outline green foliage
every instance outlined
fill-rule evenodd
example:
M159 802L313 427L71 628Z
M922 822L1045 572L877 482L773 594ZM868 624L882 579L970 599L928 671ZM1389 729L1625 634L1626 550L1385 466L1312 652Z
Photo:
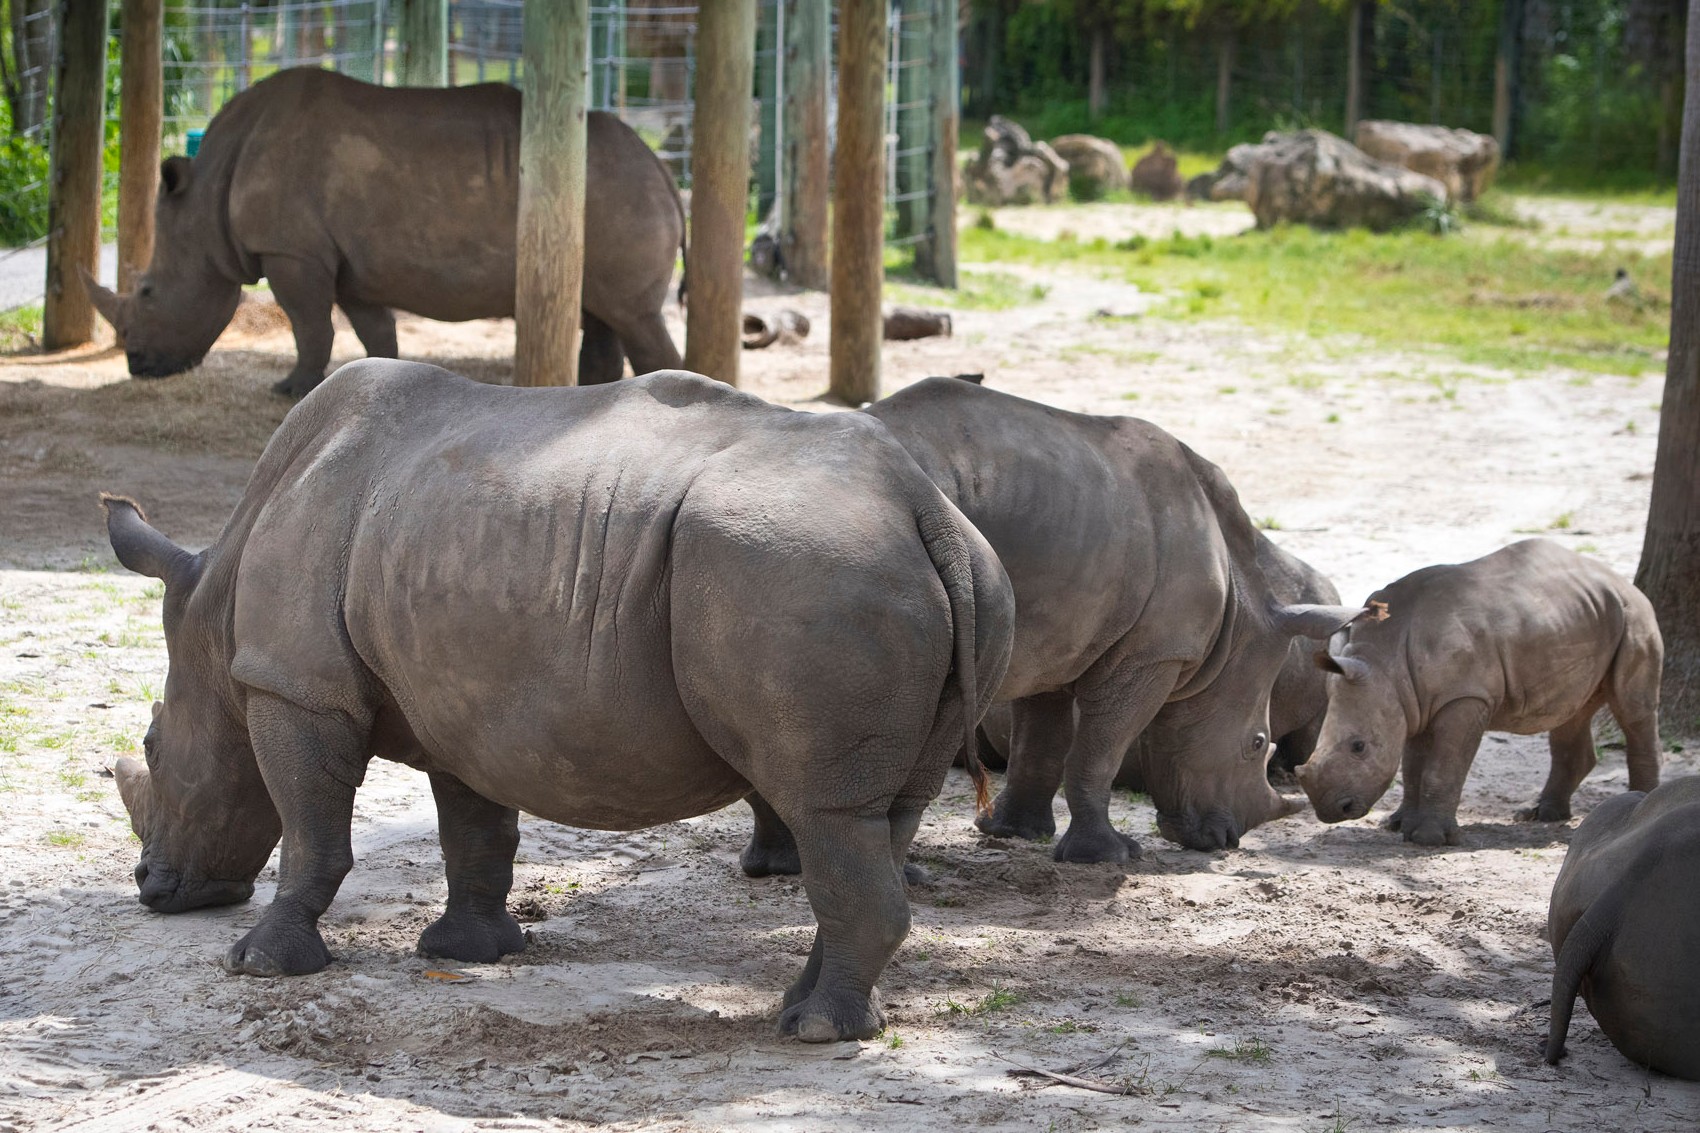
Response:
M0 246L15 246L25 244L46 234L48 225L48 154L46 149L27 138L9 134L9 118L4 103L0 100L0 117L8 135L0 145Z

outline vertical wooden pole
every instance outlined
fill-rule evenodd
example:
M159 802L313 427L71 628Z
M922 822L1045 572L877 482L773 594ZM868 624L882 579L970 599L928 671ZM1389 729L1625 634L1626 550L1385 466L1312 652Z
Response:
M121 294L131 291L151 259L155 202L159 180L163 103L162 48L163 13L161 0L123 0L121 21L120 174L118 209L118 289Z
M1502 159L1508 159L1513 155L1521 39L1523 18L1523 0L1502 0L1499 43L1495 63L1495 90L1492 123L1493 133L1500 147Z
M1107 35L1102 24L1098 23L1092 28L1089 51L1088 114L1089 121L1097 121L1104 113L1106 102L1106 85L1105 60Z
M398 34L400 59L398 85L416 87L443 87L449 85L448 28L449 19L448 0L402 0Z
M756 19L755 0L717 0L700 8L691 161L690 296L687 314L686 368L735 385L739 376L744 230L750 195L750 129Z
M1349 9L1347 41L1347 82L1344 137L1351 141L1360 116L1362 97L1362 61L1364 37L1365 5L1361 0L1354 0Z
M589 0L526 0L523 17L523 96L517 235L515 385L576 385L578 342L581 314L586 176L586 115Z
M834 172L830 373L830 393L853 406L879 398L882 329L881 292L883 276L885 75L887 52L887 0L843 0L840 9L838 35L839 79L837 149Z
M961 93L959 79L958 0L932 0L934 17L931 64L933 122L930 185L930 239L918 247L918 264L923 274L945 288L957 287L956 162L960 120Z
M107 0L61 0L59 63L55 74L49 181L49 218L42 345L51 351L86 343L92 337L95 311L77 273L80 266L98 275L101 225L102 160Z
M827 0L780 0L786 7L785 45L784 146L782 181L784 226L779 249L791 281L805 288L826 289L829 283L828 232L830 185L827 110L828 101L830 20Z
M1216 108L1216 130L1219 135L1228 132L1230 121L1232 79L1237 47L1237 32L1230 26L1222 31L1218 40L1218 66Z

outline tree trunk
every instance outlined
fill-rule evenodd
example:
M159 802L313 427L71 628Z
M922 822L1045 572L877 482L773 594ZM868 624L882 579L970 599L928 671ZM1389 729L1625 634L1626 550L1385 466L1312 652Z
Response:
M780 251L792 282L802 287L824 290L828 285L828 243L830 184L830 158L828 148L828 85L830 74L830 14L828 0L781 0L787 5L785 90Z
M1216 130L1219 135L1228 132L1230 122L1232 75L1235 63L1237 44L1236 31L1230 27L1222 32L1218 40L1218 66L1216 108Z
M883 274L885 92L888 0L842 0L838 30L838 108L832 220L830 340L830 389L834 397L853 406L879 398L882 333L881 299Z
M1682 125L1670 340L1650 509L1636 585L1652 600L1664 636L1665 662L1662 691L1662 717L1666 728L1684 735L1700 735L1700 81L1688 84ZM1700 20L1691 19L1687 31L1687 71L1694 76L1700 66Z
M1089 70L1088 111L1090 120L1095 121L1101 117L1104 111L1106 101L1105 78L1105 50L1107 37L1101 24L1092 30L1090 43Z
M154 213L159 176L163 104L162 47L163 21L162 0L123 0L120 76L120 176L118 210L118 289L122 294L133 290L151 260L154 238Z
M98 276L100 247L106 39L108 23L107 0L65 0L62 12L59 53L55 79L55 99L49 179L49 221L42 343L48 351L62 350L91 340L96 312L78 274L79 267Z
M1492 126L1494 136L1500 147L1503 160L1513 156L1519 89L1520 55L1523 18L1523 0L1502 0L1498 50L1495 62L1495 87Z
M1347 47L1347 82L1344 137L1351 141L1360 116L1362 103L1364 26L1366 21L1366 5L1359 0L1351 5L1348 20Z

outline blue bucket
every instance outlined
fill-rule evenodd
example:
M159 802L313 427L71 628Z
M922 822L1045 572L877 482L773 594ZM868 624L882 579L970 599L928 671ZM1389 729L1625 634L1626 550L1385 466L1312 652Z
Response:
M193 158L197 156L204 136L204 129L189 129L186 133L186 152L188 157Z

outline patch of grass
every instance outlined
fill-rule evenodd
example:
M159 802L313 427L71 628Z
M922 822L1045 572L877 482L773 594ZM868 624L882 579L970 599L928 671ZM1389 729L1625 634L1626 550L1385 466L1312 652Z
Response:
M1573 512L1567 511L1554 518L1548 525L1548 530L1567 530L1572 527L1574 518Z
M1231 1046L1213 1047L1206 1051L1207 1057L1254 1065L1268 1065L1272 1057L1271 1048L1261 1040L1255 1037L1248 1040L1237 1038Z
M49 844L57 847L70 848L78 847L84 844L87 836L79 832L64 830L54 830L47 833L44 840Z
M906 270L887 269L886 295L894 302L906 305L936 309L999 311L1041 301L1049 294L1049 285L1033 283L1011 273L992 270L963 269L959 273L959 287L953 290L932 286Z
M903 1048L905 1044L905 1040L898 1033L888 1030L884 1033L886 1046L890 1049L895 1050Z
M1272 531L1277 531L1283 529L1281 524L1274 516L1265 516L1255 520L1255 525L1259 530Z
M947 996L941 1013L974 1016L982 1016L1006 1009L1019 1003L1021 998L1014 992L994 983L993 989L974 1004L963 1004Z
M38 304L0 310L0 354L13 353L33 348L39 340L42 330L43 308Z
M1103 241L1050 242L1005 232L964 231L959 252L964 261L1078 267L1123 277L1146 291L1168 297L1149 311L1155 317L1229 317L1320 338L1352 336L1377 346L1423 352L1446 351L1462 362L1520 370L1566 367L1588 372L1637 375L1662 370L1670 317L1668 297L1651 293L1640 306L1607 303L1604 294L1619 265L1641 280L1669 279L1672 256L1546 248L1484 228L1441 239L1415 229L1377 235L1363 230L1323 232L1300 226L1286 226L1227 239L1183 236L1113 245Z
M1118 992L1115 998L1115 1002L1117 1006L1125 1008L1136 1009L1142 1007L1142 1001L1138 996L1130 992Z

